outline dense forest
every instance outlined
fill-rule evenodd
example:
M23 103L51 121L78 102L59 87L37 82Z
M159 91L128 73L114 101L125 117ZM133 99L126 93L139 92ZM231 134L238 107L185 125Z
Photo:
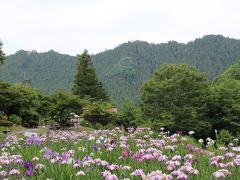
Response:
M172 63L184 63L196 66L197 69L207 74L208 79L212 79L231 65L237 62L240 58L240 40L228 38L218 35L208 35L185 44L170 40L168 43L152 44L141 41L128 42L120 45L112 50L108 50L92 56L92 61L98 76L102 82L104 87L108 93L118 104L122 104L127 97L137 102L140 100L140 87L143 82L149 79L153 72L163 64ZM6 57L6 61L0 70L0 75L1 79L11 82L23 82L24 79L30 79L32 86L37 88L46 93L50 94L61 88L67 91L71 89L73 85L74 76L76 72L76 57L67 55L60 54L52 50L44 53L39 53L35 51L30 52L21 50L14 54Z

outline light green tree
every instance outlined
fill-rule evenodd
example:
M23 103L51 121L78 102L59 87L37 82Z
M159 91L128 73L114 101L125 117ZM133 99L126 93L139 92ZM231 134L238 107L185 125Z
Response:
M207 117L207 108L206 104L209 93L209 88L208 83L204 74L197 71L194 67L183 64L168 64L159 68L154 74L150 80L145 83L142 87L142 109L146 116L152 119L152 123L155 128L165 127L169 130L174 131L187 131L192 130L196 131L199 136L206 135L211 131L211 125Z

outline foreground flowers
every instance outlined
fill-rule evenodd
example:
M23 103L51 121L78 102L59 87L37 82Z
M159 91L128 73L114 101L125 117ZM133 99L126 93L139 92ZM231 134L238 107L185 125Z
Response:
M205 140L200 139L195 141L190 137L177 134L170 135L169 132L164 132L164 128L161 128L159 133L155 133L149 128L136 128L138 129L129 128L127 132L123 131L119 128L111 130L100 130L89 133L84 132L79 133L68 131L59 131L51 132L48 140L45 135L23 139L16 136L9 136L0 145L1 150L0 161L0 179L77 179L81 178L86 179L95 179L116 180L121 179L168 180L207 179L220 178L237 179L240 172L240 155L225 147L213 148L215 142L209 138ZM207 148L201 148L204 146L203 142L207 142ZM195 132L189 131L191 137Z

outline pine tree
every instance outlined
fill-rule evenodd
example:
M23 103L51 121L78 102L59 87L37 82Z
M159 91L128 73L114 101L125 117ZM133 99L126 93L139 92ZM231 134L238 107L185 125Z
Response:
M86 49L83 53L83 54L78 57L77 66L77 73L75 77L74 85L72 90L74 94L80 96L81 98L88 97L89 97L95 100L105 100L107 99L107 95L105 91L102 86L102 84L98 79L96 75L95 70L91 61L91 58Z

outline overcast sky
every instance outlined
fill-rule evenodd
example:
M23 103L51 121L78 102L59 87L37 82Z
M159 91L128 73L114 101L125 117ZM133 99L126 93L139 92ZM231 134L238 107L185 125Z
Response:
M107 49L111 49L124 42L136 40L141 40L153 43L167 42L170 40L175 40L179 42L187 42L208 34L220 34L229 37L240 39L240 0L0 0L0 15L1 19L0 34L0 38L3 43L3 49L6 54L11 54L21 49L28 50L36 50L40 52L52 49L61 53L74 55L82 53L83 49L87 49L92 55Z

